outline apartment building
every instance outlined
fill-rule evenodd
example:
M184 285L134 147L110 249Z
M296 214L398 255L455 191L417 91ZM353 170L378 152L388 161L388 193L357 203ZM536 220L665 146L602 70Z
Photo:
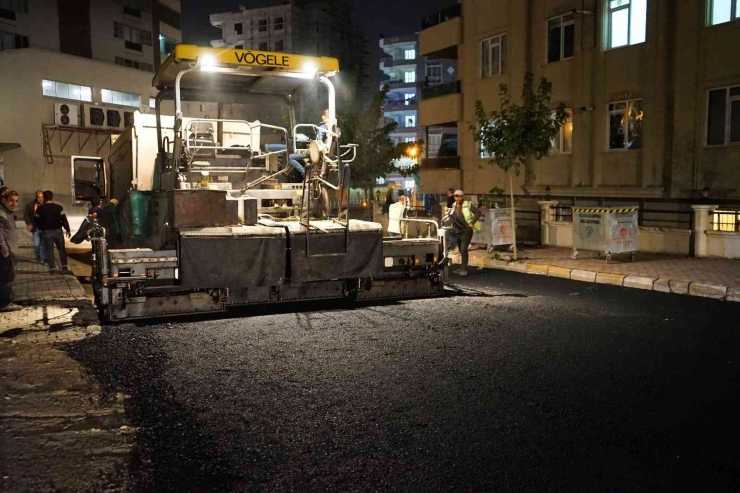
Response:
M577 203L662 202L681 209L697 199L708 199L713 203L737 204L740 199L740 67L737 48L740 42L740 4L734 0L533 0L526 2L515 0L464 1L425 19L420 34L419 54L425 56L457 58L459 80L438 88L434 97L424 97L420 103L419 122L422 127L452 124L460 131L458 155L451 159L427 158L421 166L421 189L427 193L441 193L450 186L475 194L488 193L494 186L508 191L508 181L501 170L487 165L488 157L475 141L468 127L475 119L475 101L480 99L488 110L499 109L499 84L506 83L515 98L520 92L526 71L553 82L553 102L565 102L571 117L553 143L550 156L526 164L526 172L516 177L514 194L536 198L549 197Z
M48 49L82 57L105 61L153 73L162 60L182 38L180 27L180 0L0 0L0 50L31 47Z
M215 47L228 47L334 57L339 60L341 74L352 74L356 80L345 79L346 85L352 85L352 91L347 91L350 87L336 87L340 101L345 93L359 95L366 91L365 81L367 72L366 57L368 51L362 29L354 19L351 6L342 0L290 0L281 5L263 8L248 8L240 5L239 11L214 14L210 16L210 23L221 30L221 38L210 42Z

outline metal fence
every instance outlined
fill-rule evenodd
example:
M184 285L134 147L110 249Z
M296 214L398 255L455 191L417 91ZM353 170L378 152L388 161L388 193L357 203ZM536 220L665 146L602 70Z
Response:
M422 99L427 99L431 98L438 97L450 94L455 94L460 92L460 81L453 81L447 83L426 87L422 87L421 91L421 95Z
M640 208L638 212L638 226L686 229L692 229L694 211L677 211L653 209L646 209ZM563 205L555 205L551 207L552 213L552 220L557 221L572 222L572 211L571 206Z
M421 29L423 30L452 19L461 16L461 4L455 4L455 5L423 18Z

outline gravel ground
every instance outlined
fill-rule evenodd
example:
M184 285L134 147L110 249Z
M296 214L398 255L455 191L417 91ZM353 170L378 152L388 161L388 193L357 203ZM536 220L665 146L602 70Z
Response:
M473 274L444 298L377 304L314 303L234 311L222 316L172 320L161 324L106 327L99 336L69 344L64 349L95 377L105 397L126 394L126 418L137 431L128 466L127 487L133 491L426 491L737 491L740 487L740 454L737 448L740 369L737 304L503 272L483 271Z

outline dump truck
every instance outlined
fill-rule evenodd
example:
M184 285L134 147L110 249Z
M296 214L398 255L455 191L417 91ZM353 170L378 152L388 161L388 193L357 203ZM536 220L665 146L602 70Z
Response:
M340 69L335 58L224 48L207 48L178 44L152 79L157 91L154 114L135 113L133 122L113 145L108 161L82 156L72 158L73 192L78 201L97 196L106 200L117 199L118 204L108 217L90 215L82 225L82 235L92 242L92 282L96 305L102 322L112 322L227 310L233 306L326 299L381 299L438 296L444 294L443 238L435 221L407 219L429 223L429 237L408 239L386 237L378 223L352 218L347 199L357 145L343 142L336 118L335 93L331 78ZM245 111L276 102L285 107L285 125L268 124L235 111L228 115L185 114L183 108L194 105L244 105ZM325 91L328 108L322 125L296 122L295 104L302 85L311 83ZM174 116L162 115L165 105L173 109ZM305 173L300 174L293 163L299 162Z

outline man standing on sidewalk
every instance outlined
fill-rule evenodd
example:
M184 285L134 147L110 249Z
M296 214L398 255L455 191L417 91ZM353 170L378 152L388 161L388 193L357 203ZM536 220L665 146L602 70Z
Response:
M20 310L22 308L12 302L13 296L13 285L15 278L15 262L14 253L17 249L17 237L15 229L15 218L13 212L16 208L18 204L18 193L13 190L6 192L2 197L2 202L0 205L0 311L4 312Z
M49 190L43 192L44 204L37 209L36 215L36 226L41 230L41 234L46 250L49 267L52 274L60 273L56 268L56 264L54 252L54 244L58 249L63 272L69 272L67 265L67 259L64 238L64 233L68 238L71 233L68 220L62 206L58 204L53 203L53 192ZM65 233L61 232L64 227Z
M45 246L41 238L41 232L35 225L36 218L35 216L37 209L44 203L43 192L44 191L38 190L35 193L35 199L27 204L24 210L24 220L27 230L33 234L33 244L37 262L47 263Z
M461 267L453 272L462 276L468 276L467 265L468 267L468 251L474 231L478 231L482 228L478 222L482 214L481 210L472 205L470 201L463 201L464 195L462 190L455 190L454 195L455 204L451 217L453 225L453 229L448 230L450 236L453 236L459 248L461 256Z

